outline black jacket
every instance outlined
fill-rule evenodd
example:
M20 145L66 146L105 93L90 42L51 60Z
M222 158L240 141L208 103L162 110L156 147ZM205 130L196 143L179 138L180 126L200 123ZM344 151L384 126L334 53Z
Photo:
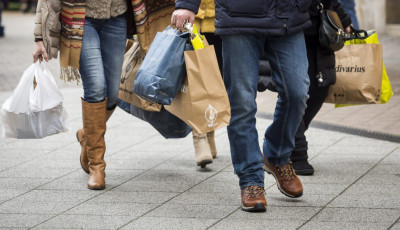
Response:
M314 77L319 79L318 83L317 83L319 87L325 87L336 83L336 73L334 69L335 65L335 57L334 53L324 49L319 45L318 40L318 34L320 23L320 14L317 8L318 0L313 0L309 12L312 22L312 26L308 28L304 31L307 49L307 53L309 62L309 69L308 73L310 78ZM348 27L351 23L351 19L349 15L347 15L344 9L340 3L336 0L320 0L326 9L330 9L337 12L344 28Z
M312 0L215 0L215 28L216 26L215 34L219 35L236 34L260 34L270 36L279 36L291 34L301 31L310 26L309 15L308 10ZM176 6L177 10L181 8L190 10L196 13L200 4L200 0L176 0Z

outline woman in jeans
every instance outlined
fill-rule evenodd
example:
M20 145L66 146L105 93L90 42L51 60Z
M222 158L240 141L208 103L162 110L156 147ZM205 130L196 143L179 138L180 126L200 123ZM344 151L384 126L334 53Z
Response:
M128 0L74 0L53 1L39 0L36 16L35 35L36 46L33 53L34 61L45 59L47 61L52 58L57 58L58 49L60 52L60 64L62 78L69 81L73 80L82 81L84 92L82 100L82 112L83 128L79 129L76 134L81 146L81 153L80 162L83 170L89 174L88 189L105 189L105 168L106 164L104 160L105 148L104 136L106 129L106 123L112 114L117 104L119 84L127 36L127 31L131 36L134 32L134 26L126 26L133 21L132 3Z

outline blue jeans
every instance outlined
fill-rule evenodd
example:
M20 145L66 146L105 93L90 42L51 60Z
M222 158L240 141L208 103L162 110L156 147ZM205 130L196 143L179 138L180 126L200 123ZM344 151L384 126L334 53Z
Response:
M342 5L346 12L351 18L353 26L355 29L359 29L359 26L356 14L355 7L355 1L353 0L339 0L339 1Z
M85 18L84 33L80 59L80 70L84 91L84 101L91 103L102 102L107 96L107 109L112 109L117 105L119 87L126 42L127 34L127 26L125 13L117 17L108 19L99 19Z
M306 107L306 102L308 98L309 78L307 74L308 64L304 36L302 32L294 35L271 38L258 35L229 35L221 36L223 44L223 74L231 105L231 121L227 129L230 143L232 161L235 172L238 176L240 188L253 185L264 186L263 158L259 146L255 115L257 110L256 98L260 55L263 49L267 52L272 71L272 76L276 84L279 96L276 106L273 122L266 131L263 151L269 162L275 165L283 165L289 162L290 153L294 148L294 136L298 128Z

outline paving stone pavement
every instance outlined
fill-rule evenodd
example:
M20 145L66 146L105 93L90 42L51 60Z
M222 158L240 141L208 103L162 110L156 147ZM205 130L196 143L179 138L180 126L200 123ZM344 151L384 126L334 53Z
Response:
M75 138L75 131L81 127L81 110L79 97L83 92L80 86L59 82L71 125L71 131L35 140L0 139L0 229L400 229L400 143L313 127L307 132L310 160L316 171L314 176L300 178L304 186L304 195L297 199L288 198L279 192L273 177L266 173L265 184L268 205L266 213L247 213L240 210L240 192L231 162L226 128L217 130L216 137L218 156L212 164L203 169L196 167L194 160L194 149L190 135L182 139L164 139L149 125L118 109L108 122L106 135L107 151L105 158L107 163L107 190L95 191L86 189L87 175L80 167L79 161L80 147ZM26 32L30 27L23 24L28 20L33 20L32 16L5 12L3 20L6 26L6 40L0 39L0 88L0 105L13 93L4 85L15 85L15 81L29 64L32 47L30 33ZM261 144L265 128L272 122L268 117L275 95L259 96L258 102L263 105L257 118L257 128ZM370 111L360 106L359 115L369 115ZM11 21L17 24L18 33L10 29ZM49 64L53 74L57 73L56 65ZM396 115L397 104L389 106ZM394 118L391 125L399 124ZM393 119L386 115L382 115L387 120ZM383 108L387 105L380 105L374 108ZM346 111L346 108L333 111Z

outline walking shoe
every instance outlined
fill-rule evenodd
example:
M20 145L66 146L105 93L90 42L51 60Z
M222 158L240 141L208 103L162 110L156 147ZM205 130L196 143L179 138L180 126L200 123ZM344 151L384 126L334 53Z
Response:
M314 170L313 166L309 164L308 160L295 160L297 161L292 161L292 165L294 170L297 175L312 175L314 174Z
M252 212L265 212L266 210L265 206L267 205L265 197L265 192L263 187L259 186L248 186L241 190L242 209L243 211Z
M298 177L297 176L292 166L291 162L283 166L274 166L269 163L265 156L264 155L264 160L265 166L264 164L263 168L267 173L271 174L275 177L277 184L279 190L285 195L289 197L296 198L300 197L303 193L303 189L302 184Z

